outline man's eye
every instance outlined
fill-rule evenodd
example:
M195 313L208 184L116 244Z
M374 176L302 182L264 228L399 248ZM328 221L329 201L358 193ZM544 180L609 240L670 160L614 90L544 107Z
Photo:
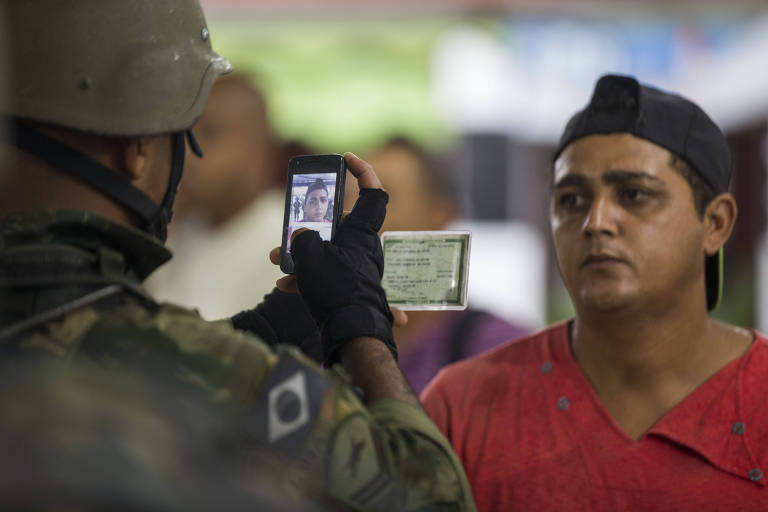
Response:
M642 189L636 188L628 188L621 191L620 196L623 200L636 201L642 200L650 196L648 192Z
M565 193L560 196L558 200L558 204L563 207L568 208L573 208L577 207L583 203L583 198L579 194L573 193Z

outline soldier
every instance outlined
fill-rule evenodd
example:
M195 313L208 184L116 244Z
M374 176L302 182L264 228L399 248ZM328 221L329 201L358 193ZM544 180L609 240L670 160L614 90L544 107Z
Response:
M428 419L397 367L391 313L380 285L382 257L376 233L384 218L387 199L371 167L349 153L346 160L362 189L357 206L338 230L335 243L321 242L315 231L299 233L293 244L297 286L322 331L320 350L328 370L321 369L293 348L270 349L258 336L271 343L314 335L314 320L303 316L307 308L285 307L270 295L256 308L219 322L204 322L196 312L155 301L140 287L143 279L172 255L162 245L182 171L187 143L192 153L203 156L190 129L202 112L214 79L230 70L229 63L212 51L204 16L196 0L150 0L12 1L4 1L12 47L12 85L5 115L11 121L7 145L12 160L4 169L7 179L0 184L0 348L4 370L33 368L51 358L65 365L94 364L105 371L100 379L137 379L194 405L199 414L224 418L232 433L221 462L233 451L260 484L273 486L289 505L306 499L360 510L475 509L463 470L447 442ZM193 437L219 449L219 436ZM362 406L343 369L366 399ZM160 435L154 440L160 450L167 440ZM97 451L98 456L112 461L110 454Z

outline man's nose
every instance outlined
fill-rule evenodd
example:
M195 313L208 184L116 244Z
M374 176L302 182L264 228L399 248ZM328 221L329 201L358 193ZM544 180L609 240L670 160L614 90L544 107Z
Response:
M587 213L583 226L583 230L587 236L602 234L612 236L618 234L617 215L616 206L610 198L603 195L599 195L594 198Z

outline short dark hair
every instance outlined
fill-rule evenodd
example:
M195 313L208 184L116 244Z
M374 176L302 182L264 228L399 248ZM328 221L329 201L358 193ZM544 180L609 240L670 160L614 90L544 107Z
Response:
M324 182L321 178L318 178L308 186L305 196L304 201L305 206L308 199L310 194L311 193L316 190L323 190L327 193L325 194L329 196L329 192Z
M707 206L714 198L715 194L713 187L707 183L691 165L687 161L673 153L670 153L669 165L676 171L687 181L692 191L695 209L701 219Z

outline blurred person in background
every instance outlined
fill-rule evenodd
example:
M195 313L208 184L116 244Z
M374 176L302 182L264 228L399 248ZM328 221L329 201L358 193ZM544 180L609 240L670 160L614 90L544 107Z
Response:
M298 138L288 138L283 140L282 139L279 149L279 156L278 160L282 163L283 167L279 169L278 180L283 188L285 187L287 180L287 168L289 160L296 156L317 154L318 152L312 145Z
M382 231L417 231L444 230L458 217L460 209L454 185L447 173L441 170L435 158L411 140L397 135L366 155L366 160L372 164L391 198ZM399 362L401 368L416 392L420 392L437 372L445 365L482 352L526 334L525 330L485 311L470 308L463 311L408 311L408 324L395 327L394 334L399 350ZM351 179L346 202L350 207L357 191Z
M764 391L768 385L768 339L757 332L724 323L710 315L722 293L722 249L734 227L738 209L729 189L731 174L730 153L722 132L700 107L680 96L643 85L630 76L606 75L597 82L590 103L571 118L559 142L551 171L550 224L559 268L575 308L575 317L485 354L445 368L421 394L426 409L452 443L463 462L480 510L595 511L638 510L726 510L759 511L768 509L768 414L764 405Z
M292 209L293 217L295 221L298 221L301 215L302 207L302 203L298 196L294 196L294 200L292 205Z
M206 155L204 159L190 158L186 167L184 181L179 191L177 214L168 244L175 254L173 259L152 275L145 286L159 299L198 309L204 318L217 319L255 303L284 274L265 257L279 239L283 219L284 193L276 168L285 166L278 162L279 142L272 128L263 95L245 75L231 74L216 82L202 117L195 126L195 134Z
M191 129L203 112L212 84L232 67L212 49L204 16L196 0L156 0L130 3L116 0L65 2L5 0L3 5L11 39L14 82L3 114L10 125L4 144L13 160L4 167L8 179L0 185L0 348L3 368L20 375L51 374L41 363L68 369L93 364L104 371L75 391L95 394L74 407L96 422L74 422L76 436L117 435L116 451L98 449L86 457L59 458L55 451L41 454L53 470L60 463L118 470L113 483L120 484L121 449L136 450L137 464L152 460L153 448L168 468L192 463L213 486L220 476L245 471L247 483L278 497L282 508L292 509L309 500L325 509L387 510L475 510L463 470L449 444L425 414L397 365L392 330L394 318L379 284L383 261L376 233L384 218L387 198L371 166L349 153L345 159L362 187L357 205L338 230L335 243L322 243L316 231L297 234L291 247L297 274L286 279L300 290L305 309L289 309L271 293L259 306L217 322L203 321L197 312L155 300L141 285L145 277L171 257L164 243L188 147L197 158L203 155ZM190 401L199 414L225 420L227 447L217 435L198 436L176 427L194 419L181 412L168 427L153 425L150 441L133 441L113 423L164 420L120 409L100 423L99 404L127 402L124 395L98 396L123 378L135 378L185 404ZM304 326L323 330L319 343L326 371L289 346L269 348ZM85 484L85 494L70 508L83 508L109 500L97 481L59 481L62 493L73 497ZM18 431L11 425L1 442L19 450L15 461L41 456L34 443L13 444ZM105 508L127 509L144 494L127 481L127 499ZM185 450L191 444L217 457L210 463ZM3 397L4 419L20 410ZM49 409L38 407L35 421L50 422ZM166 437L169 430L182 437L176 450ZM37 501L23 498L12 506L26 509ZM238 502L220 509L250 508L251 503ZM26 389L9 376L8 389ZM80 466L65 474L79 474Z

